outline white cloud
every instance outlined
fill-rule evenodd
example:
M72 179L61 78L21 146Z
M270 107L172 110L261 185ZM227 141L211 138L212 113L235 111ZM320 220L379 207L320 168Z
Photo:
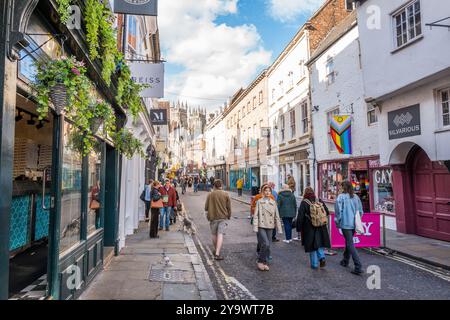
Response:
M177 93L186 97L180 97L180 100L187 100L193 104L199 104L203 106L220 106L223 102L184 98L189 96L213 99L232 96L241 86L247 85L262 67L270 64L272 54L263 48L261 38L255 26L251 25L240 25L231 27L225 24L218 24L214 21L220 15L237 14L237 0L185 0L181 1L161 0L159 4L159 25L164 58L169 62L181 67L180 73L170 75L167 80L167 91Z
M268 0L269 9L268 9L270 14L274 19L284 23L294 22L298 17L305 14L309 14L313 12L321 6L324 2L324 0Z

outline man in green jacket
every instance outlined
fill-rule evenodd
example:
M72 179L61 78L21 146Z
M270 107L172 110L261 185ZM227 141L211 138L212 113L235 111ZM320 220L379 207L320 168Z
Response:
M215 180L214 185L214 190L208 196L205 205L205 210L207 213L207 218L210 223L210 225L215 252L214 256L215 260L221 260L225 259L220 255L220 253L223 243L223 239L226 229L228 225L227 221L231 219L231 201L228 193L222 190L222 180Z

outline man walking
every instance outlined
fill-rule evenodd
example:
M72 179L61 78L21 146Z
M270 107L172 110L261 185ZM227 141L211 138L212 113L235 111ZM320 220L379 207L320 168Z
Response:
M213 192L208 195L205 205L205 210L207 214L207 218L210 223L214 248L215 249L214 256L214 260L225 260L220 254L223 243L223 238L225 234L227 226L228 225L227 220L231 220L231 201L228 193L222 190L223 185L221 180L215 180L214 184L214 188Z
M198 176L195 176L194 179L194 193L197 193L198 191L199 184L200 180Z
M163 200L164 206L161 210L160 223L160 230L163 230L165 228L166 231L169 231L170 221L171 216L177 201L176 198L176 193L174 188L172 187L169 179L165 179L165 185L160 188L160 192Z

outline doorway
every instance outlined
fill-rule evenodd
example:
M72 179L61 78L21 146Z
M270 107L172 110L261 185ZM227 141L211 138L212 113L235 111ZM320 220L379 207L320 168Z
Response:
M29 290L34 289L33 295L46 295L46 279L49 251L48 247L50 211L52 159L54 122L53 115L39 122L35 104L18 94L17 99L15 125L13 181L13 192L10 223L10 236L9 297L26 294L31 294Z

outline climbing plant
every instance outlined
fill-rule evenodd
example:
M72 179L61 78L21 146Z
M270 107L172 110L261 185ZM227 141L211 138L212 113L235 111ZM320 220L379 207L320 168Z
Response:
M87 0L86 5L85 12L86 30L87 40L89 48L90 57L92 60L96 59L99 55L100 44L99 37L100 21L103 16L103 4L96 0Z
M61 22L65 24L68 20L70 16L70 12L69 8L71 4L71 0L56 0L57 5L58 3L58 7L57 9L60 16Z

